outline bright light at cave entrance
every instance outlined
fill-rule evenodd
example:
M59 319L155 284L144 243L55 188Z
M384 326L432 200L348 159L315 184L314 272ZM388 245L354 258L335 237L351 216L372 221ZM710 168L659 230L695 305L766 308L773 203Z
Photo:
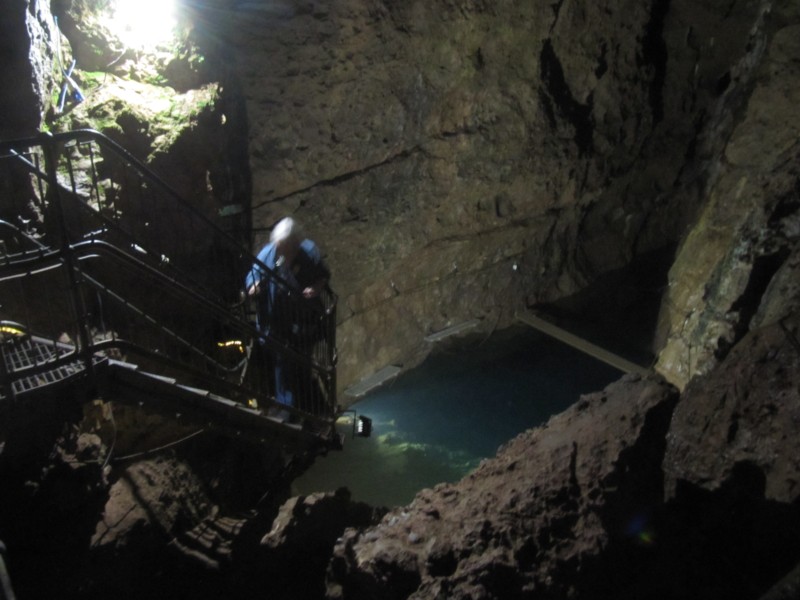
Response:
M111 15L109 27L123 42L128 47L138 49L152 48L168 41L173 34L177 22L174 0L113 0L110 4Z

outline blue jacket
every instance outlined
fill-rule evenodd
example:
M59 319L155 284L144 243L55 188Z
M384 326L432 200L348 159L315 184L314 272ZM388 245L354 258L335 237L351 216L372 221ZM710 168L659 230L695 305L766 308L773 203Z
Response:
M306 308L322 308L321 301L317 298L306 300L302 295L302 290L330 276L330 272L322 260L319 248L312 240L306 239L301 242L299 250L291 266L285 265L276 266L276 244L271 242L263 247L257 257L264 266L284 280L287 285L283 285L270 277L266 288L262 285L259 295L258 310L258 326L266 334L270 333L271 326L279 323L284 326L279 328L287 333L289 328L296 328L297 312L286 309L294 303L305 303ZM267 275L261 264L256 263L248 273L245 280L245 289L249 290L253 285L261 282Z

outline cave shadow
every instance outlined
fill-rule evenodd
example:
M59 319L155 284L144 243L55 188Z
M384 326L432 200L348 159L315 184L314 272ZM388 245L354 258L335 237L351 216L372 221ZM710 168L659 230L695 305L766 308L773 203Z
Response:
M663 293L668 283L668 272L673 262L676 248L673 244L636 257L626 267L608 272L595 279L589 286L577 293L552 303L542 304L532 307L566 330L622 357L641 366L647 367L653 364L657 350L657 328Z
M76 425L82 418L81 405L91 394L79 381L51 392L42 393L35 398L5 402L0 411L1 437L5 440L0 452L0 537L7 546L6 563L13 590L18 598L80 597L78 592L71 596L71 591L80 589L82 576L90 567L86 550L108 498L101 458L94 453L91 447L82 449L78 443Z
M641 598L656 600L725 598L729 600L752 600L760 598L800 562L800 506L765 498L766 480L764 472L752 462L738 462L727 479L717 490L710 491L690 482L678 480L674 497L664 504L632 510L633 504L611 498L603 519L613 536L603 554L581 571L577 585L578 597L623 600Z

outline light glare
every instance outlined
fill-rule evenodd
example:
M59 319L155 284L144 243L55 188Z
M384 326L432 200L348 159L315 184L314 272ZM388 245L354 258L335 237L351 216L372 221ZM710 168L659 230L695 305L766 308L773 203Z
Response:
M110 5L111 13L108 26L120 39L127 47L137 49L153 48L168 41L172 36L177 23L174 0L115 0Z

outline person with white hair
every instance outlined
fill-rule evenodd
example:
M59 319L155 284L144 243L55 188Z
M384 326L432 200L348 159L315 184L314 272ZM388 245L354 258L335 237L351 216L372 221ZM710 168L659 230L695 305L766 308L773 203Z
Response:
M257 256L258 261L249 272L245 281L245 288L249 296L256 296L258 300L257 324L264 336L272 336L301 352L310 351L309 344L313 344L314 311L323 311L320 296L330 277L330 272L322 259L318 246L311 240L303 237L301 226L291 216L280 220L273 228L269 241L260 251ZM298 388L309 383L302 380L311 376L300 372L296 364L285 360L279 354L275 359L275 395L277 402L294 407ZM278 277L268 276L265 268Z

